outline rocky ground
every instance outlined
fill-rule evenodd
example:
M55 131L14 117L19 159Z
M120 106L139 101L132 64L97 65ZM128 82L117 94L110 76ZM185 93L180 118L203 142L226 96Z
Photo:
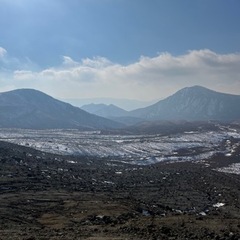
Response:
M226 157L222 153L209 160L194 162L161 163L148 166L137 166L114 162L109 159L101 159L81 158L49 154L4 142L0 142L0 239L23 239L27 240L42 239L85 239L92 240L155 239L240 239L240 175L220 172L215 170L240 161L240 149L236 149L234 155Z

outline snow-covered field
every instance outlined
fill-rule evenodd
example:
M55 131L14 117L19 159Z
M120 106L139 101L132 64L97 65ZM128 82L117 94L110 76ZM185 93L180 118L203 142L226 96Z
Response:
M6 141L30 147L47 152L68 155L68 154L81 155L96 156L100 158L111 158L112 161L118 161L141 164L149 164L167 160L183 161L190 160L200 160L208 158L217 152L222 152L227 156L231 156L237 146L230 141L234 138L240 138L240 132L235 129L226 128L216 131L188 132L166 136L156 135L103 135L99 132L95 131L91 132L83 132L76 130L37 130L15 129L0 129L0 140Z

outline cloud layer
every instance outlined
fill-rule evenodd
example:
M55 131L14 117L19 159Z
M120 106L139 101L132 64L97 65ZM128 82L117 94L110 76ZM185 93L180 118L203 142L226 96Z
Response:
M62 56L62 62L59 66L55 66L37 71L26 66L27 63L21 66L17 66L15 60L15 70L8 70L5 63L5 70L2 69L0 75L0 91L13 88L35 88L46 92L56 97L63 98L86 98L101 97L124 98L133 98L143 100L159 99L165 97L186 86L201 85L219 91L240 94L240 53L219 54L207 49L190 51L182 55L174 56L167 52L158 54L156 57L149 57L143 56L137 61L131 64L125 65L114 63L103 57L87 58L80 61L75 61L69 56ZM6 58L10 69L11 62L4 48L0 48L0 62Z

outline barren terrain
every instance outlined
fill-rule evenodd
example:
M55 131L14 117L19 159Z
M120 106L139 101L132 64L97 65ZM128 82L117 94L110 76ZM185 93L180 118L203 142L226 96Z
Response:
M233 137L222 141L223 150L204 160L182 161L161 161L155 164L147 165L137 165L133 162L113 161L111 157L78 156L60 155L38 151L38 150L5 142L0 142L0 239L92 239L116 239L120 240L129 239L240 239L240 175L236 172L226 170L239 163L240 153L239 139ZM188 154L188 148L181 148L181 154Z

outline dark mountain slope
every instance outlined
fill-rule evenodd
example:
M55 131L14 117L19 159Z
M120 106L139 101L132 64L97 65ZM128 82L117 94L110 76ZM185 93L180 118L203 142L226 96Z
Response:
M182 89L171 96L152 105L148 107L135 110L131 112L131 116L142 118L150 120L186 120L190 121L203 120L209 120L230 121L240 119L240 96L216 92L203 87L197 86Z
M97 129L116 128L121 126L120 124L115 122L86 112L78 108L66 103L62 102L47 95L39 91L30 89L21 89L3 93L0 93L0 127L5 128L35 128L39 129L52 128L67 128L90 129Z

